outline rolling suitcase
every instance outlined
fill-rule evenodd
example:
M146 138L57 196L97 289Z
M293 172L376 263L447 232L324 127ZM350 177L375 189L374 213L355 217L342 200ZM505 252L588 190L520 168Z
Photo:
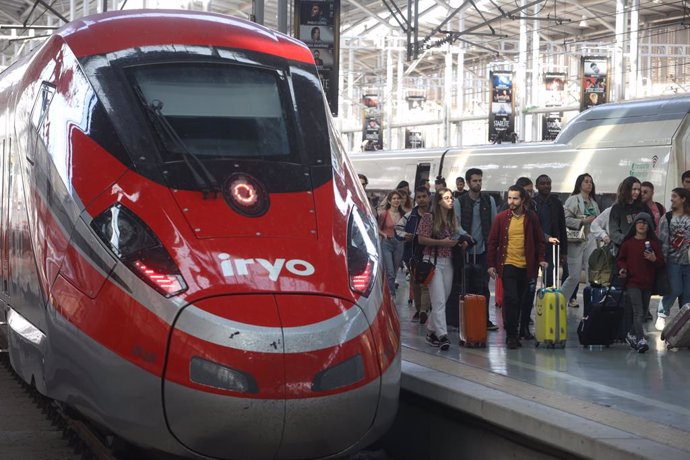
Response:
M551 348L558 346L565 348L567 336L567 302L563 294L560 289L560 284L559 277L557 276L559 268L559 249L557 244L554 253L554 274L553 278L556 285L555 287L546 287L546 273L542 272L542 288L537 291L536 311L535 322L535 332L536 346L543 344Z
M586 347L591 346L609 346L617 340L625 312L620 300L624 297L622 288L613 286L613 281L609 288L590 287L592 289L585 289L585 307L583 319L579 323L577 332L580 344Z
M666 325L661 334L661 339L664 340L668 349L684 347L690 347L690 302L681 308L677 315L672 318Z
M487 338L486 297L482 295L466 294L466 268L470 263L466 263L462 271L462 281L459 302L459 345L472 348L486 347ZM465 261L469 260L465 253ZM476 263L476 254L475 256L475 265Z
M607 302L611 303L616 302L620 304L623 297L624 291L621 287L610 285L609 287L593 286L586 286L583 292L584 306L583 313L583 317L587 316L591 311L593 306L601 303L606 298L607 294L610 298Z

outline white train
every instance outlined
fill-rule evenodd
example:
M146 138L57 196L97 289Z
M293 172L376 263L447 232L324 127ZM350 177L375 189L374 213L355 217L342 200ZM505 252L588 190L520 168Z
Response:
M483 146L351 153L350 158L357 172L365 174L369 180L368 192L375 194L392 190L400 180L407 180L413 187L423 179L431 178L431 183L439 175L445 177L450 188L454 189L455 177L463 176L470 167L483 169L483 189L501 195L522 175L534 180L541 174L548 174L552 179L552 192L567 195L572 193L577 176L586 172L592 175L601 204L608 205L614 200L619 183L631 174L643 181L649 181L655 185L655 200L668 207L671 190L681 185L680 176L690 168L690 94L669 97L654 98L597 106L576 116L563 130L554 142L492 145Z

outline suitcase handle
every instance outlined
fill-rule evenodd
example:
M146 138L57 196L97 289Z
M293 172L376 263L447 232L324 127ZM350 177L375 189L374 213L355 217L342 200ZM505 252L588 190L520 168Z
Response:
M560 266L560 259L559 255L560 249L560 244L553 244L555 249L552 253L553 276L554 284L554 289L560 289L560 278L557 276L559 272ZM542 288L546 288L546 270L542 270L542 277L541 275L542 283ZM550 245L551 243L546 242Z
M463 263L464 261L465 266L462 267L461 272L461 287L460 296L464 298L466 294L466 266L469 262L469 255L467 250L461 245L459 247L461 251L462 255ZM476 251L473 255L474 265L476 265L477 256Z

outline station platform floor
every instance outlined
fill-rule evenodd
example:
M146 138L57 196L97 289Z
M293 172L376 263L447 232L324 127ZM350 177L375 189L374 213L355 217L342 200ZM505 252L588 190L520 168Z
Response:
M578 344L576 329L582 315L582 308L568 308L568 340L566 349L535 347L534 341L522 341L523 347L513 351L506 348L504 331L488 332L488 348L472 349L459 347L457 330L448 332L452 348L444 352L425 343L425 326L410 321L414 310L407 304L407 283L402 279L396 300L401 321L403 368L402 388L448 406L572 454L572 458L611 459L651 458L658 459L690 459L690 349L667 351L653 322L644 323L651 350L641 355L622 342L607 348L588 350ZM493 281L490 319L502 327L501 311L493 303ZM658 299L652 298L651 310L655 311ZM582 284L579 291L579 302L582 307Z

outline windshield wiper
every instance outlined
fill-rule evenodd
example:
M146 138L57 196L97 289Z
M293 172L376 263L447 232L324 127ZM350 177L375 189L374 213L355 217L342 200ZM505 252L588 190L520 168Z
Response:
M162 109L164 105L162 101L155 99L149 104L146 100L139 85L134 85L138 97L146 109L153 122L157 132L163 137L172 140L182 151L182 156L184 161L191 173L196 184L201 190L204 199L211 198L215 199L220 191L220 187L214 176L203 163L197 155L189 150L170 123L162 113Z

